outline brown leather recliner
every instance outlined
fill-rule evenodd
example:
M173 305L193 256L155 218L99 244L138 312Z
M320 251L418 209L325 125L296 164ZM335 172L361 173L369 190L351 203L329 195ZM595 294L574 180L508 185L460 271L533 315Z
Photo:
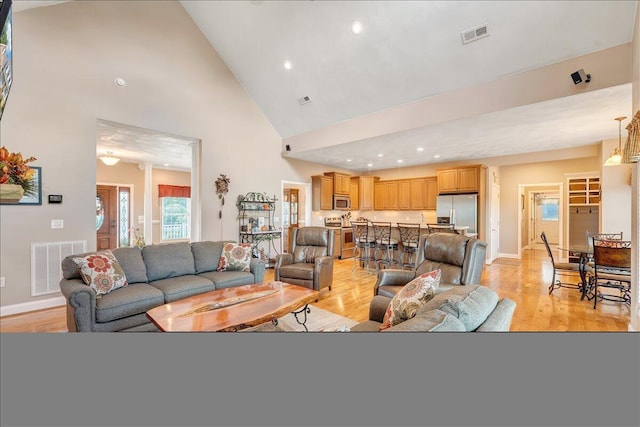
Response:
M312 226L293 229L291 253L276 255L274 276L275 280L307 287L319 291L327 286L331 290L333 275L333 258L334 230L326 227Z
M406 284L419 275L437 269L441 269L441 277L440 284L435 293L439 293L460 285L480 284L481 275L484 267L487 246L486 242L466 236L449 233L435 233L433 234L423 234L420 239L416 264L416 270L402 270L388 269L379 271L378 277L374 289L374 295L380 295L392 297Z

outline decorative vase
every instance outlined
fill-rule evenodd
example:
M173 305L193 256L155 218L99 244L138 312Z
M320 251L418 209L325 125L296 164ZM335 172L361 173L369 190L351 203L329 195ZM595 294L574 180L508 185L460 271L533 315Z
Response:
M13 184L0 184L0 202L4 204L17 204L21 200L24 195L24 190L21 185Z

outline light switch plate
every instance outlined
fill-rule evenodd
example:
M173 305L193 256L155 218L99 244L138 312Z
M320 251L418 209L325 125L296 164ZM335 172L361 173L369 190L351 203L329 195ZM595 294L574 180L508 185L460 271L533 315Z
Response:
M63 229L64 227L64 221L61 219L52 219L51 222L51 229Z

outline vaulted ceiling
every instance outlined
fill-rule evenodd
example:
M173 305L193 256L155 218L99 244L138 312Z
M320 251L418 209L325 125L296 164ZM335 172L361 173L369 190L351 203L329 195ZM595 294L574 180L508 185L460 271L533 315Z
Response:
M632 38L636 1L491 1L485 2L459 1L273 1L209 2L182 0L185 9L286 142L297 137L398 106L473 87L630 42ZM576 91L575 95L469 117L389 132L362 139L344 139L337 145L328 140L326 146L284 153L289 156L355 170L369 170L589 145L618 135L617 123L612 119L621 115L631 116L631 84L595 91ZM462 42L464 31L486 25L488 35L467 43ZM362 31L356 35L351 29L355 20L362 24ZM558 77L573 85L569 73ZM308 96L311 101L302 105L298 100Z
M638 1L203 1L181 0L183 7L281 136L284 145L294 140L294 148L286 156L357 171L376 170L420 164L489 158L503 155L591 145L618 137L617 116L631 116L631 80L593 91L583 84L572 93L536 102L524 102L508 108L489 109L479 114L461 114L433 119L439 114L437 99L503 81L564 61L630 43ZM406 112L432 117L415 121L420 125L395 127L391 112L399 106L407 106ZM383 131L344 133L345 126L357 127L367 116L387 122ZM14 0L15 11L59 2ZM486 27L486 35L464 44L462 35L478 27ZM315 133L322 143L306 146L296 143ZM430 110L411 110L412 105L433 101ZM562 84L574 87L568 72L557 76ZM122 145L127 132L118 132L110 139ZM363 26L359 35L351 31L355 20ZM454 107L462 111L468 106L459 101ZM594 73L592 86L604 78ZM474 103L490 103L492 99L475 99ZM107 143L98 152L108 149ZM310 102L300 102L306 96Z

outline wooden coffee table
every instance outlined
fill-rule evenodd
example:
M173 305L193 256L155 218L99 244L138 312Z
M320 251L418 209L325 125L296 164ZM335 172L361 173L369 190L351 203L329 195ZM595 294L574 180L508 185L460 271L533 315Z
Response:
M270 321L277 325L277 319L291 312L295 315L297 321L306 328L306 316L310 311L308 304L318 299L319 292L303 287L282 282L267 282L260 284L256 284L220 289L197 295L156 307L148 311L147 315L154 324L162 331L187 331L191 332L210 331L235 331ZM302 314L302 319L297 318Z

